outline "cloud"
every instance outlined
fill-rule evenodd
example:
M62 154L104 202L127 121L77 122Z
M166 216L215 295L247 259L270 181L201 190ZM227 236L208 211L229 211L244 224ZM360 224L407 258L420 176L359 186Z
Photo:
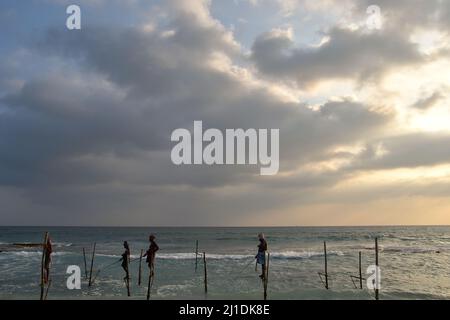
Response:
M157 9L158 15L138 24L104 27L89 25L80 32L70 32L53 27L35 34L38 40L23 47L26 52L18 66L0 65L0 105L0 199L9 199L1 223L107 224L125 225L148 224L249 224L262 214L276 219L275 212L328 201L341 202L351 201L351 194L332 193L342 184L359 174L405 167L431 166L447 163L449 155L442 146L450 139L444 134L405 133L391 132L399 114L385 109L385 102L368 99L355 90L350 97L339 92L305 101L298 89L328 80L347 79L361 83L368 79L376 84L379 77L395 67L421 65L431 58L420 54L416 45L403 34L390 31L372 33L335 26L322 33L326 40L319 46L305 48L295 43L294 29L280 28L264 33L255 40L250 58L243 44L238 42L231 31L212 15L209 1L169 1ZM202 120L206 128L280 128L280 175L270 178L258 176L258 168L250 166L229 166L217 167L193 166L175 167L170 160L170 133L177 128L192 128L193 120ZM424 108L439 100L439 95L433 95L415 104ZM325 0L317 11L333 4ZM96 5L100 11L104 4L100 0ZM356 151L348 150L355 146L363 146ZM384 194L378 190L373 197Z
M425 98L419 100L411 107L421 110L426 110L431 108L435 106L435 104L442 100L444 97L441 92L438 92L438 91Z
M355 167L359 169L368 169L372 170L377 169L414 168L420 167L433 166L450 162L450 153L447 148L442 148L450 142L450 135L445 133L411 133L388 137L373 142L358 156L359 160ZM373 146L382 145L384 151L382 156L376 156L373 151Z
M334 28L323 35L329 40L317 48L296 48L291 36L274 31L261 35L255 42L252 49L252 59L260 72L278 80L295 80L299 86L307 86L326 79L355 79L362 81L381 75L394 67L423 62L424 60L418 52L417 46L405 39L403 35L392 33L366 33L356 30Z
M279 128L281 132L282 171L294 168L310 157L333 145L345 143L369 135L390 120L390 116L372 110L363 104L347 100L326 103L315 111L302 104L285 102L266 87L235 76L233 64L217 68L214 64L218 52L233 60L240 59L239 48L224 28L209 19L203 11L198 19L188 19L193 13L184 7L176 11L165 26L149 31L141 28L111 29L90 28L89 32L71 33L50 30L32 53L37 56L45 55L71 66L69 70L55 67L52 73L27 80L21 89L1 98L9 111L2 116L0 164L1 168L0 181L2 185L23 189L25 195L41 206L60 208L64 205L71 207L71 211L93 212L101 208L107 221L107 212L116 211L111 203L99 208L93 199L104 198L110 192L121 201L120 209L127 203L133 212L141 212L150 201L142 199L147 190L154 190L160 200L150 197L159 211L175 212L179 206L160 201L175 192L186 198L181 200L191 217L197 210L206 214L207 208L224 197L208 190L237 186L254 185L252 192L267 208L281 202L274 197L270 206L259 193L257 185L264 182L256 174L258 168L236 167L176 167L170 163L170 132L179 127L191 128L194 120L203 120L205 126L219 128ZM235 199L236 207L258 209L243 199ZM206 200L202 210L196 202L202 194L209 194L212 200ZM168 28L175 31L172 36L160 36ZM190 186L186 191L176 191L179 186ZM129 196L118 196L117 189Z
M412 32L417 28L436 28L447 31L446 27L448 26L450 14L448 1L434 0L400 0L398 1L380 0L375 3L379 6L387 24L387 28L403 32L407 35ZM370 5L374 4L373 1L367 0L361 1L354 1L354 12L361 12Z

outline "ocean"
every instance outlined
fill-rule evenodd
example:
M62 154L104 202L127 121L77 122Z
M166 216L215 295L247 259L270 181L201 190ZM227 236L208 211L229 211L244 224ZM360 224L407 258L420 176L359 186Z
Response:
M268 289L268 299L374 299L374 291L366 287L365 280L363 290L355 287L349 275L358 276L358 256L361 251L363 274L365 278L367 266L375 264L374 238L379 238L379 263L381 271L380 299L450 299L450 227L330 227L200 228L76 227L0 227L0 299L38 299L40 291L39 283L40 275L41 252L40 248L15 245L42 242L45 230L50 233L54 249L48 299L146 299L148 268L142 263L143 285L137 286L140 250L148 248L148 235L154 233L160 246L155 265L155 276L150 299L242 299L261 300L263 296L263 285L255 270L254 258L258 245L257 233L264 232L268 242L270 254ZM123 279L125 275L117 261L123 251L122 242L127 240L131 249L131 297L127 297L127 292ZM66 271L69 265L80 266L82 277L81 290L69 290L66 285L68 275ZM95 241L96 247L93 274L97 276L93 285L89 288L85 275L83 247L87 254L87 264L89 269L92 247ZM200 252L206 252L208 279L208 294L204 293L203 260L198 258L198 271L195 270L196 258L194 253L197 239ZM323 244L326 240L330 289L326 290L318 274L324 270Z

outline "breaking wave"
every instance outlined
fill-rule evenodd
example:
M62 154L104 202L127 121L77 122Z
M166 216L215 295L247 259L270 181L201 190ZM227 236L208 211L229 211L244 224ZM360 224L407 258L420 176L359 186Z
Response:
M283 251L279 252L271 252L270 255L271 259L288 260L293 260L310 259L323 256L323 252L309 251ZM212 260L247 260L255 257L255 254L210 254L206 254L207 259ZM196 258L195 253L184 252L186 253L163 253L157 254L157 259L168 260L192 260ZM111 258L115 258L119 259L122 256L111 254L97 254L96 256ZM342 256L345 254L341 251L329 251L327 254L330 256ZM138 259L140 255L130 255L131 259ZM199 253L198 258L200 259L203 255Z

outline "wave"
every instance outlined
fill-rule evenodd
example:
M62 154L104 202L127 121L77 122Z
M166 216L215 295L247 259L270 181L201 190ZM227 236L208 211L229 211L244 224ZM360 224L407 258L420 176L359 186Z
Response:
M324 253L321 251L281 251L279 252L270 252L270 258L280 260L294 260L311 259L323 257ZM443 248L417 247L403 247L389 246L385 247L380 245L379 248L381 252L402 253L439 253L446 250ZM256 254L222 254L214 253L208 254L207 252L206 257L210 260L244 260L254 258ZM181 253L161 253L157 254L157 259L168 260L194 260L196 257L195 253L185 252ZM344 256L346 252L338 250L332 250L327 252L327 256ZM96 256L119 259L122 256L113 254L96 254ZM359 247L369 251L374 250L375 247L363 246ZM139 259L140 255L133 255L129 256L134 260ZM202 254L199 253L198 258L202 258Z
M190 283L186 283L184 284L178 284L164 285L158 288L157 291L157 295L163 297L165 297L176 296L180 294L180 292L190 293L190 290L196 286Z
M413 236L407 236L393 235L389 235L388 238L401 240L402 241L424 241L429 240L429 239L425 237Z
M434 253L438 253L449 250L448 248L438 247L432 247L426 246L422 247L410 246L397 246L383 245L379 245L379 251L387 253L400 253L411 254ZM350 250L359 250L374 251L376 247L372 246L366 246L362 245L360 246L350 246L345 249Z
M42 252L40 251L5 251L7 252L3 252L0 254L7 255L11 255L21 257L40 257L42 256ZM72 254L69 252L55 252L51 254L53 255L51 256L60 256Z
M54 242L53 245L57 247L69 247L73 246L73 243L59 242Z
M222 259L235 260L247 259L250 257L254 257L254 255L246 254L210 254L206 254L207 259L212 260L224 260ZM195 253L174 253L172 254L159 254L158 257L159 259L178 260L188 260L195 259L196 257ZM198 257L200 258L203 255L199 253Z
M119 255L112 254L108 254L96 253L95 256L98 257L114 258L121 258L121 256ZM129 256L132 258L133 258L133 255Z
M309 259L323 256L323 252L309 251L303 251L299 252L295 251L284 251L280 252L271 252L269 256L273 259L277 259L281 260L286 259ZM207 259L212 260L245 260L252 259L256 256L253 254L207 254ZM157 259L178 260L190 260L195 259L195 253L173 253L171 254L159 254ZM345 254L341 251L330 251L327 255L334 256L332 255L341 256Z
M300 252L292 251L284 251L286 252L282 252L276 253L278 252L271 253L271 258L286 259L307 259L319 257L323 257L324 253L323 252L313 251L304 251ZM327 254L329 256L343 256L345 252L339 251L328 251Z
M111 258L118 259L123 257L120 255L114 254L110 254L96 253L95 256L98 257ZM135 255L131 254L130 257L130 259L139 259L140 257L140 255ZM142 258L145 260L145 257Z
M318 257L323 257L323 252L315 251L282 251L280 252L271 252L269 256L273 259L282 260L291 260L310 259ZM253 259L255 256L255 254L210 254L206 254L207 259L212 260L244 260ZM185 253L163 253L157 254L157 259L168 260L194 260L196 257L195 253L183 252ZM117 259L122 257L120 255L108 254L96 254L99 256L109 258L113 258ZM330 256L342 256L345 254L341 251L329 251L327 254ZM140 255L130 255L131 259L138 259ZM198 254L198 258L202 258L202 254Z
M0 249L6 250L10 250L10 249L14 250L21 249L29 249L42 248L42 244L40 243L23 242L17 243L8 243L0 242ZM52 244L54 248L70 247L74 244L71 243L63 242L53 242Z
M157 259L176 260L190 260L196 258L195 253L162 253L157 255ZM207 254L207 259L243 259L253 256L251 255L236 255L216 254ZM121 255L111 254L95 254L98 256L108 258L114 258L116 259L121 258ZM141 256L132 254L130 257L132 259L137 259ZM200 258L202 255L199 253L198 257Z
M390 234L386 234L382 236L385 238L395 239L403 241L446 241L450 240L450 236L442 235L425 236L411 235L404 235Z
M389 247L386 247L382 250L383 252L400 253L416 254L431 253L439 253L443 251L442 248L419 247L398 247L393 246Z

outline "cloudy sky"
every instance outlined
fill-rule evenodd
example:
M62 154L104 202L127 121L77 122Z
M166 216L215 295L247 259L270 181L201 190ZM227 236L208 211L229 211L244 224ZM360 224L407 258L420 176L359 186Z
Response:
M184 0L1 0L0 9L0 225L140 225L144 226L221 225L331 225L450 224L450 0ZM202 120L205 128L280 128L280 172L274 176L260 176L258 166L174 166L170 160L171 132L177 128L192 128L194 120ZM79 4L82 11L82 29L70 31L66 28L66 6ZM381 8L382 28L371 28L366 10L373 3Z

